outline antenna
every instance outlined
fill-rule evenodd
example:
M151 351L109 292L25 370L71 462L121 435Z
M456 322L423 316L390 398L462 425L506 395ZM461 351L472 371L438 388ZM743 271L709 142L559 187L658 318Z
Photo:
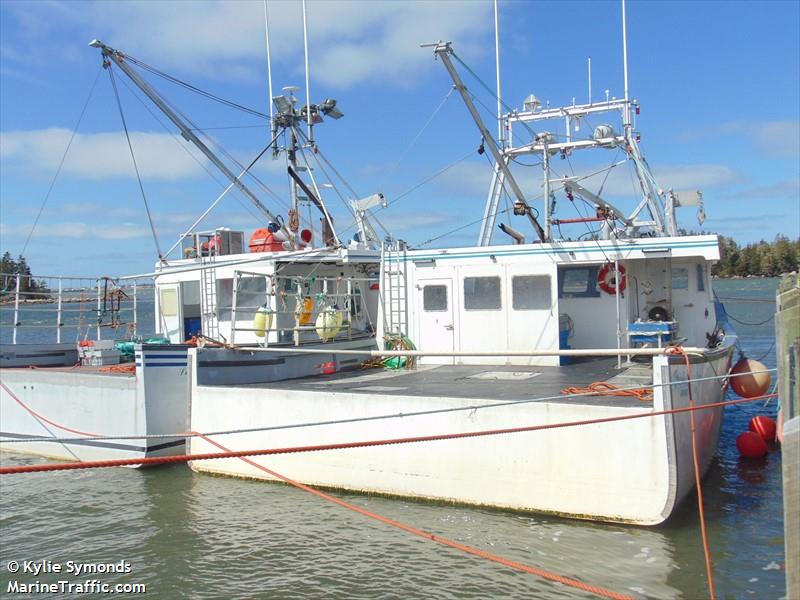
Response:
M268 13L267 0L263 0L264 10L265 36L265 44L268 84L268 99L270 120L271 134L274 139L277 133L277 126L274 119L273 92L273 86L271 68L271 61ZM276 159L278 155L277 143L273 148L273 159Z
M588 103L591 107L592 103L592 60L590 55L588 58L588 91L589 95L588 99Z
M309 70L308 47L307 25L306 4L306 0L302 0L302 16L303 24L304 46L305 72L305 83L307 100L306 104L307 122L307 131L309 143L313 143L312 116L310 97L310 83Z
M628 79L628 66L627 43L626 9L626 0L621 0L622 4L622 22L623 44L624 81L624 99L626 103L625 108L625 122L624 124L626 128L630 128L630 112L628 102L629 98Z
M499 34L499 21L498 0L494 0L495 41L496 61L497 116L498 122L498 141L501 149L505 147L502 114L501 85L500 72L500 57Z

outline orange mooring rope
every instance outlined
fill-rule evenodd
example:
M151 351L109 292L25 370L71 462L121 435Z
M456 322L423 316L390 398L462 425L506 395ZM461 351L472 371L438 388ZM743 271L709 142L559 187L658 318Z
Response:
M0 386L8 393L10 397L18 403L22 408L28 412L38 420L53 426L61 430L66 431L80 435L90 437L98 437L99 434L77 430L59 424L52 421L41 415L28 406L23 402L0 380Z
M135 363L131 362L131 363L122 364L106 366L99 368L99 371L103 372L120 373L136 373L136 368Z
M621 388L613 384L605 382L595 382L585 387L567 387L561 390L561 393L565 395L586 394L591 394L609 396L630 396L635 397L642 401L649 402L653 400L653 392L652 387L648 388L647 387L631 389Z
M695 414L693 409L690 413L690 417L692 440L692 449L697 495L701 534L705 560L709 590L710 600L716 600L713 573L713 568L705 524L701 480L697 448L696 437ZM694 409L694 403L691 384L691 363L688 355L681 347L676 347L669 353L682 355L684 359L687 371L687 382L689 405L690 408Z
M357 448L432 441L438 441L555 429L620 421L708 409L777 397L777 394L767 394L752 398L743 398L712 403L696 407L687 407L658 411L650 411L633 414L558 423L510 428L434 435L306 446L238 451L157 457L148 457L32 465L23 465L11 467L0 467L0 475L123 466L167 464L203 460L234 458ZM26 407L32 414L59 428L95 438L95 434L81 432L61 426L45 419ZM179 437L199 434L185 433L176 433L175 438ZM11 394L21 405L26 406Z
M505 558L471 546L466 545L448 538L430 533L407 524L384 516L368 510L301 483L274 471L247 458L238 457L248 464L288 484L352 511L409 533L490 561L552 581L600 596L617 600L633 600L633 597L600 587L588 584L548 571ZM231 453L231 450L202 434L197 435L226 453Z

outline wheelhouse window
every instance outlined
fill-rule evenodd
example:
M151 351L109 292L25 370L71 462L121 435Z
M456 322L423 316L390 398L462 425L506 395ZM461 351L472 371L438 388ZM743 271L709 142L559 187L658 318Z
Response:
M177 290L172 288L160 289L160 311L162 316L167 317L175 317L178 313L178 309Z
M267 286L265 277L243 277L237 280L237 321L242 320L252 319L257 309L267 301ZM222 321L229 321L232 317L232 300L234 279L218 279L217 284L217 311L218 319Z
M447 286L443 285L427 285L423 287L423 309L427 312L437 312L446 311L448 307L447 292Z
M512 306L514 310L549 310L551 307L551 289L550 276L546 275L524 275L512 277Z
M688 290L689 285L689 281L688 268L684 267L673 267L672 270L672 290L681 289Z
M500 277L466 277L464 280L464 305L466 310L497 310L501 309L501 281Z
M598 285L598 277L599 267L595 265L593 266L567 267L559 270L558 276L559 298L586 297L600 297L600 292Z
M697 291L705 291L705 270L704 265L700 264L696 264L697 286Z

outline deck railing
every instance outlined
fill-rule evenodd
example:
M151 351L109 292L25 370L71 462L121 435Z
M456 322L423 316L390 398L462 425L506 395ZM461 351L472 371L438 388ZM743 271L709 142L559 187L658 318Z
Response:
M143 293L152 296L153 283L150 279L122 281L109 277L61 276L33 276L25 274L0 273L0 323L2 327L4 341L8 342L6 331L11 331L11 343L61 343L66 341L66 332L74 333L74 341L85 339L103 340L103 332L112 331L114 337L124 336L133 339L139 332L140 303Z

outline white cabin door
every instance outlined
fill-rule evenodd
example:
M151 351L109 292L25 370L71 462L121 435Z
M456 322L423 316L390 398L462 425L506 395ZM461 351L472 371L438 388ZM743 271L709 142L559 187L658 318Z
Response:
M454 304L452 279L446 278L418 280L417 289L417 309L419 329L417 344L418 349L425 351L450 352L454 351ZM421 362L428 364L454 364L454 359L451 355L441 357L422 357Z
M163 284L157 286L158 294L157 298L158 302L158 314L157 321L158 327L164 336L169 338L172 343L183 343L183 324L180 295L180 284Z

